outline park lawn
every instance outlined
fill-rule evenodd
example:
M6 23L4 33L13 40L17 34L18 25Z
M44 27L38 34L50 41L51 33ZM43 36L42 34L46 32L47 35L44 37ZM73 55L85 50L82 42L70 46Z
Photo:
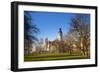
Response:
M60 54L38 54L26 55L24 56L24 60L25 62L34 61L45 61L58 60L67 60L80 59L88 59L89 57L76 54L69 55L71 54L67 53L62 53Z

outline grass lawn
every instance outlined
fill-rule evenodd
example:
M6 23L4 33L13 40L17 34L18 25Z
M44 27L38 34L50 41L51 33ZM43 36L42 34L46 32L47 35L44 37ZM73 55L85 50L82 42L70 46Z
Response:
M69 55L68 53L64 53L60 54L38 54L26 55L24 56L24 60L25 62L34 61L44 61L57 60L67 60L80 59L88 59L89 57L76 54Z

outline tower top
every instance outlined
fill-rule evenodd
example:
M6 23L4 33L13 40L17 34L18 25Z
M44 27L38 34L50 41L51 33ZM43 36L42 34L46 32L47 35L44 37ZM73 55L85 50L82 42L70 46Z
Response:
M62 29L60 28L59 27L59 32L63 33L62 32Z
M57 38L59 41L63 40L63 33L61 28L59 28L59 30Z

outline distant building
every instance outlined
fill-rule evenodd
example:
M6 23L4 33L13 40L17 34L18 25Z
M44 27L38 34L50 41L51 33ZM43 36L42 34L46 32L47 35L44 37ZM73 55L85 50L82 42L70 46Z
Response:
M57 52L55 53L59 52L57 47L59 46L57 44L61 42L62 40L63 42L63 33L61 28L60 27L57 35L57 38L55 40L51 41L47 38L43 39L44 38L40 39L39 43L34 44L32 50L32 52L41 52L39 53L43 52L41 53L46 53L50 52L48 53Z
M57 36L57 40L61 41L62 39L63 41L63 33L61 28L59 28L58 35Z
M45 47L46 51L50 51L51 50L52 51L53 50L55 45L54 44L63 40L63 33L61 28L59 28L58 34L56 39L58 39L53 41L48 40L48 38L45 39Z

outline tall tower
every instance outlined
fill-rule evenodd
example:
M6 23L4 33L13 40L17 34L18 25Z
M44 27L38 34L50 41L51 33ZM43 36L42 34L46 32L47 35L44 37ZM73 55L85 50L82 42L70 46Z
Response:
M60 41L64 40L63 39L63 33L60 27L58 32L57 39Z

